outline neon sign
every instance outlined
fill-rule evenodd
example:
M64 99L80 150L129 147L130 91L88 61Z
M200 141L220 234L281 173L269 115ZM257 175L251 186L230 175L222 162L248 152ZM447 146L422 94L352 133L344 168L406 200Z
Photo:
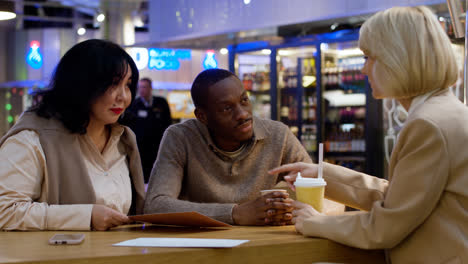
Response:
M147 67L149 59L148 53L148 49L135 47L136 48L127 48L127 51L134 61L138 69L141 70L145 69Z
M32 68L37 69L41 68L41 67L43 63L42 55L39 50L40 45L39 41L31 41L30 45L30 49L26 57L26 60L27 64L31 66Z
M178 70L180 67L180 60L191 60L191 50L179 50L169 49L149 48L149 58L148 67L149 69L164 70Z
M218 64L218 63L214 56L215 56L215 54L213 50L209 50L206 52L206 56L203 62L204 69L208 69L217 68Z

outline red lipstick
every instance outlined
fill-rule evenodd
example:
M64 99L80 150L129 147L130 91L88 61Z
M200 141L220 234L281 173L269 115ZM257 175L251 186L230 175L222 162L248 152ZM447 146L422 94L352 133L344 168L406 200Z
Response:
M124 108L111 108L110 110L116 114L118 114L122 113L123 109Z

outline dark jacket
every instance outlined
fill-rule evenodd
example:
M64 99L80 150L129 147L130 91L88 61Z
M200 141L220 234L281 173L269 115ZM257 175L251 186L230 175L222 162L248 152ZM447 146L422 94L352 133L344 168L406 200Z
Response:
M165 130L172 122L169 105L165 99L161 97L153 97L152 105L147 107L141 98L137 98L126 111L123 123L131 128L135 132L140 153L145 181L147 183L154 163L156 159L161 139Z

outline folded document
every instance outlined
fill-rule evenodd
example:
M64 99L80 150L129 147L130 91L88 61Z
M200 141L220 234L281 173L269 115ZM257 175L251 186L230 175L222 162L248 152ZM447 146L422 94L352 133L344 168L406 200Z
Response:
M178 213L170 213L150 214L129 216L130 220L134 221L151 223L155 224L166 225L187 226L196 227L231 227L231 225L225 223L211 218L196 212L182 212Z

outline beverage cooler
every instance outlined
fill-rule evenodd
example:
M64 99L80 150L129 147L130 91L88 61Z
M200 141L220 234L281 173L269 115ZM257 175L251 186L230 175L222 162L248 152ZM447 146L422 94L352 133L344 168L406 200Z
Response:
M358 30L344 30L341 31L285 40L281 43L274 44L265 42L238 44L230 47L230 70L237 74L248 91L252 102L254 115L280 121L289 126L293 134L297 136L314 161L318 159L318 143L324 143L324 160L383 178L384 155L383 150L382 103L372 98L371 91L366 78L361 72L365 57L358 48Z
M330 41L320 43L321 71L321 81L323 113L321 134L325 149L325 156L329 162L337 164L383 178L382 122L381 102L374 99L365 75L360 72L365 62L364 55L358 46L357 36L344 41L335 40L332 33L326 39Z

